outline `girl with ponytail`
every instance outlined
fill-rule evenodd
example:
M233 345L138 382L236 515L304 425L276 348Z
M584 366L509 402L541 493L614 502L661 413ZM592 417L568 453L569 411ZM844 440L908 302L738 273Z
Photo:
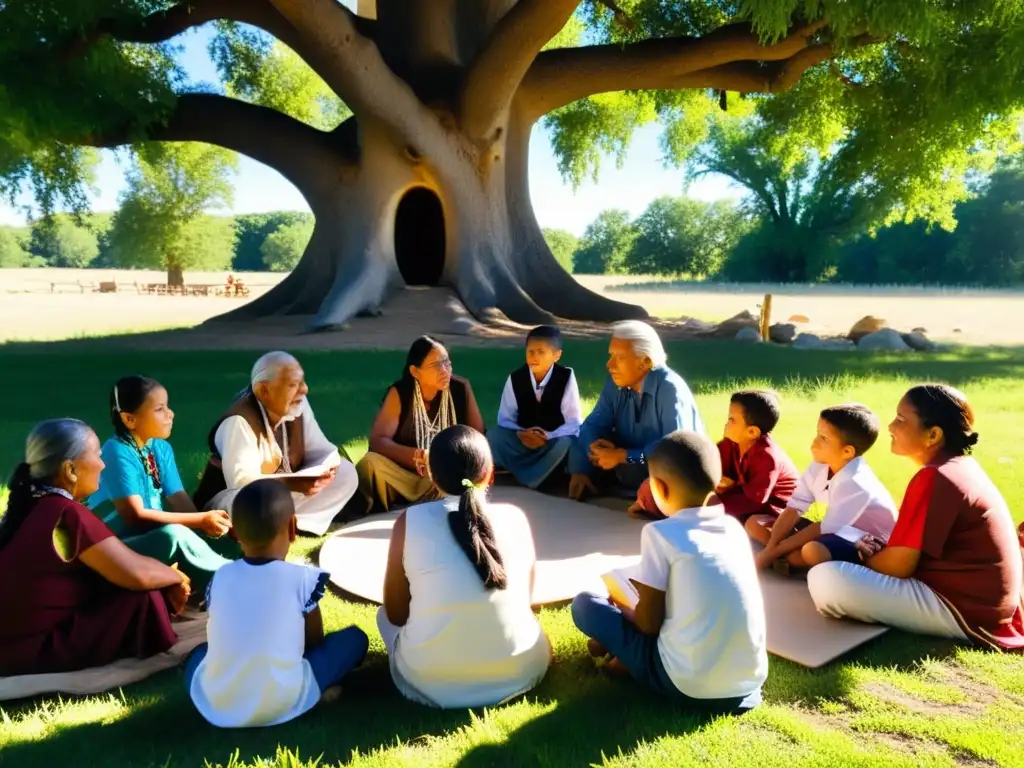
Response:
M182 610L190 594L189 580L179 571L131 551L80 501L96 491L104 465L97 436L87 425L75 419L54 419L37 424L26 440L25 457L11 476L7 511L0 520L0 615L0 676L67 671L102 665L123 657L143 658L167 650L177 640L169 618Z
M411 507L397 517L391 539L384 588L384 603L377 616L378 626L388 650L393 681L405 697L433 707L460 708L494 705L531 690L544 677L550 660L550 646L530 605L536 558L529 522L519 508L487 501L487 489L493 479L493 463L486 437L470 427L458 425L441 431L430 444L428 472L444 498Z

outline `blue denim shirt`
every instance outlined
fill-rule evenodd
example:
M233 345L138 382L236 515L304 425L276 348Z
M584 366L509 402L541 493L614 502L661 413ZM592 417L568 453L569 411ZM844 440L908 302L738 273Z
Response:
M627 462L631 464L646 464L646 456L660 439L670 433L681 429L705 434L705 428L688 385L679 375L666 366L657 366L645 376L640 394L630 388L620 388L608 377L596 405L583 424L569 456L569 471L573 474L590 474L594 469L589 459L589 445L597 439L608 439L627 451Z

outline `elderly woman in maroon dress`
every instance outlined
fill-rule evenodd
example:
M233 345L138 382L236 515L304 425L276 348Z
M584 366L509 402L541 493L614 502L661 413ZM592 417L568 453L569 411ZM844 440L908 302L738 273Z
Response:
M25 457L9 482L10 494L6 513L0 521L0 676L67 671L103 665L122 657L146 657L168 650L176 640L170 618L184 607L189 595L189 582L178 570L131 551L86 507L78 502L97 490L103 465L98 437L87 425L71 418L41 422L27 438Z
M886 545L868 535L856 544L864 564L832 562L810 569L807 587L819 611L828 616L885 624L911 632L963 640L998 649L1024 650L1024 615L1021 586L1024 569L1020 542L1005 500L977 462L969 455L979 436L974 430L974 413L964 394L940 383L913 386L902 398L890 428L893 454L907 457L919 468L907 488L896 524Z

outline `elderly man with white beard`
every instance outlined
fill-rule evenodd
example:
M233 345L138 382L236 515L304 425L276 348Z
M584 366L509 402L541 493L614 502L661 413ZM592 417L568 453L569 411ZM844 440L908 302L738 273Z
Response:
M253 366L250 384L218 419L208 435L210 458L194 497L197 509L230 509L235 495L245 485L262 478L280 479L293 494L298 530L322 536L356 491L358 482L354 467L325 436L317 423L307 397L308 389L302 367L292 355L280 350L263 355Z

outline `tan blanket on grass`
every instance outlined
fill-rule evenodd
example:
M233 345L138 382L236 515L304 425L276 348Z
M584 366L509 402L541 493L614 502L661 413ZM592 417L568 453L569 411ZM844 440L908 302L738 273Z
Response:
M623 511L628 502L604 499L585 504L516 487L494 487L490 502L516 505L527 514L534 536L538 562L533 601L535 606L568 601L583 590L607 595L607 588L601 576L611 570L639 562L641 521L631 519ZM810 668L819 667L867 641L886 632L888 627L825 618L816 611L803 578L787 578L769 569L761 573L760 580L766 611L768 652ZM325 542L319 556L320 566L331 573L331 581L343 591L381 604L390 532L398 513L375 515L346 525Z
M0 678L0 701L22 699L50 693L59 693L83 695L107 692L145 679L180 664L194 648L206 640L207 614L198 612L187 614L185 620L173 623L174 629L178 637L177 643L166 652L144 659L122 659L104 666L69 672L28 675Z

